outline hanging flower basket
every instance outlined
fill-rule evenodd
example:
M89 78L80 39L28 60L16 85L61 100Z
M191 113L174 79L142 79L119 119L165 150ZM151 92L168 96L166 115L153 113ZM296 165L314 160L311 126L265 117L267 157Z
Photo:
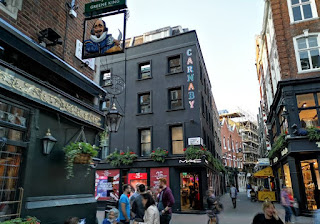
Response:
M127 149L129 151L125 152L118 152L117 148L115 151L106 157L106 162L111 164L111 165L116 167L122 165L131 165L138 156L134 153L136 152L130 151L131 150Z
M76 164L90 164L91 160L91 155L89 154L79 153L81 154L77 154L74 159L73 163Z
M91 143L79 142L73 142L64 147L65 155L66 160L67 164L66 168L67 172L67 179L69 179L74 176L73 171L73 165L76 164L86 164L88 165L87 174L90 170L90 166L89 166L92 161L92 157L98 156L98 152L99 148L94 145L89 144Z

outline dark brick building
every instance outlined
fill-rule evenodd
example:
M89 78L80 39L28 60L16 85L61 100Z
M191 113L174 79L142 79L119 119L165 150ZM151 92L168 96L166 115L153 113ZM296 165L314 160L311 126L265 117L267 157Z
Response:
M62 223L67 217L76 216L87 219L87 223L94 223L96 215L96 201L94 197L94 170L90 171L89 175L85 178L86 168L80 165L75 165L75 179L66 180L65 159L63 148L68 143L76 140L78 136L92 144L97 143L97 134L104 129L104 115L99 109L98 96L105 96L105 91L92 81L94 72L90 67L82 67L83 63L75 56L76 48L76 40L82 40L82 26L84 18L83 14L85 1L80 0L75 2L78 6L76 18L71 18L69 14L71 1L4 0L0 4L0 222L10 218L30 216L35 216L40 219L42 223ZM60 36L61 45L49 46L54 42L39 43L40 32L49 28ZM57 141L49 156L43 153L42 139L46 134L48 127Z
M167 177L176 200L174 207L175 212L187 212L191 207L196 210L204 209L204 199L207 188L212 186L218 195L223 192L222 175L203 159L187 162L184 157L183 149L189 145L188 140L195 138L202 139L207 148L216 158L221 159L220 129L219 125L218 114L211 91L211 86L197 36L195 31L187 31L177 27L167 27L127 40L127 48L124 55L109 56L100 60L101 77L102 85L104 84L104 72L119 76L125 81L126 85L124 92L116 97L119 103L118 109L123 108L124 118L117 133L110 135L110 151L112 152L116 149L125 151L129 148L138 154L139 158L130 166L123 166L117 169L109 164L99 164L97 170L104 171L116 170L123 183L135 184L130 176L134 175L145 178L136 180L155 188L157 182L155 178L163 175ZM169 156L164 163L154 162L149 156L152 151L159 147L169 150ZM190 194L192 188L196 190L194 202L190 205Z
M257 72L260 85L261 101L261 112L267 116L265 120L269 136L267 140L267 149L270 140L272 147L269 156L276 179L276 184L279 195L281 187L285 185L293 189L294 196L298 201L302 211L311 211L320 208L320 183L318 166L320 157L318 145L316 141L310 141L307 135L311 128L319 128L319 120L320 84L319 80L320 72L320 0L314 0L302 1L298 0L274 0L266 2L263 29L257 45ZM275 147L279 142L282 135L285 139L285 144L280 147Z

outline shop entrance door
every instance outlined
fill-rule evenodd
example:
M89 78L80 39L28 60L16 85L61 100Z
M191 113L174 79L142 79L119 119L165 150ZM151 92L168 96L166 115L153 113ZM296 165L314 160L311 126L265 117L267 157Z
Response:
M181 173L180 174L180 189L181 207L181 211L200 210L201 208L200 196L199 175L198 173L188 172L183 172Z
M310 210L315 210L319 208L320 208L320 203L319 196L320 198L319 189L319 179L320 181L319 175L318 164L317 160L304 160L306 161L301 161L301 166L303 177L307 202L307 209Z

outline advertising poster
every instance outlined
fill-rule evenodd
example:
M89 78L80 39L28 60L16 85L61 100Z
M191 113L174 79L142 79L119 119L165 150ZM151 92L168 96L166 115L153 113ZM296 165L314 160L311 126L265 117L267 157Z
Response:
M114 199L114 200L118 200L119 196L119 187L120 171L121 170L118 169L114 170L98 170L96 171L95 190L95 195L96 199L100 201Z
M167 186L171 187L170 186L169 177L169 167L162 167L160 168L150 168L150 184L154 191L158 191L159 187L159 179L161 178L165 178L167 181Z
M136 184L145 184L143 185L147 186L147 182L148 176L147 178L147 173L129 173L128 176L128 184L131 185L136 191L135 187L136 189Z

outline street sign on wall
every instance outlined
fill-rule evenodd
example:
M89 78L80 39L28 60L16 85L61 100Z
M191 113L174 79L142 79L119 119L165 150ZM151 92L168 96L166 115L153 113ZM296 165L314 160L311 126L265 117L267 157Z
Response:
M89 16L96 15L112 11L117 10L123 9L127 8L126 4L126 0L99 0L101 1L90 2L92 3L85 4L85 16Z
M269 158L258 158L258 165L261 166L270 166L270 162Z
M195 137L191 138L188 138L188 145L203 145L203 139L200 137Z

